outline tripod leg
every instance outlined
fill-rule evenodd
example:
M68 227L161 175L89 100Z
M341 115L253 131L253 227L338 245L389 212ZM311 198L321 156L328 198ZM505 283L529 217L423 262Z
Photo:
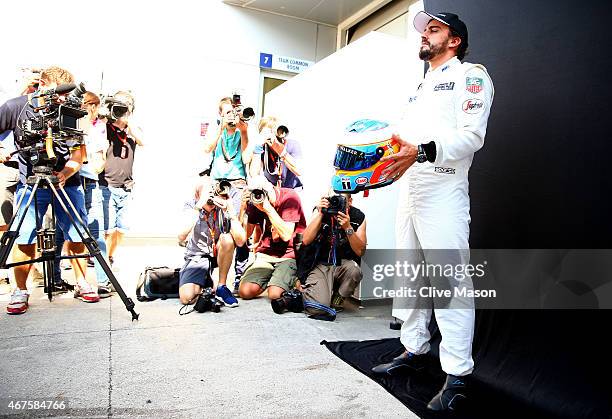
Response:
M55 212L53 204L54 197L51 195L51 211L52 215L49 221L49 225L45 225L43 213L42 220L37 219L37 233L38 247L44 260L43 265L43 275L45 284L45 288L49 301L51 301L54 290L55 292L54 269L56 262L57 264L56 253L62 249L57 249L55 243Z
M7 268L6 263L9 257L20 229L26 216L28 210L34 198L39 186L39 182L34 185L30 195L25 206L25 210L21 213L15 230L11 230L12 227L15 221L20 208L29 187L26 184L25 189L18 202L12 218L6 230L3 234L0 240L0 268Z
M128 297L119 283L105 260L102 256L99 248L84 222L77 211L65 190L62 188L58 188L62 193L72 212L68 211L67 207L61 198L58 191L51 182L50 187L59 204L68 216L71 223L75 228L79 236L91 255L94 256L104 271L120 297L126 308L132 315L132 320L138 320L139 314L134 311L135 304L132 299ZM74 220L77 219L79 224ZM76 215L73 217L72 214Z

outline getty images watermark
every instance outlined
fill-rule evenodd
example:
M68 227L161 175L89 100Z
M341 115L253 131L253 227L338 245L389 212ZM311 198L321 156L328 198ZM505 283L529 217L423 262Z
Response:
M417 286L411 285L388 289L382 284L374 287L372 291L374 298L414 298L418 297L429 298L433 297L448 298L497 298L497 291L493 289L473 289L473 285L464 282L485 277L487 261L475 265L471 264L443 264L437 263L431 264L424 261L415 264L405 260L397 261L393 264L376 264L372 266L372 280L377 283L382 283L391 278L396 284L398 279L408 281L412 284L416 283L421 278L444 278L448 280L444 285L454 283L449 287L438 288L433 285L427 285Z
M382 298L393 298L394 307L421 308L457 308L472 307L486 309L612 309L612 249L474 249L466 250L446 249L424 250L368 249L362 260L363 279L361 283L360 295L363 300Z

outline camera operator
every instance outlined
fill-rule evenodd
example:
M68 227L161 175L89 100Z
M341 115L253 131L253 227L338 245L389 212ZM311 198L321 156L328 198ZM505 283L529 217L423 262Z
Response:
M85 219L84 195L78 172L83 160L82 146L71 150L64 142L53 142L53 149L57 156L57 161L54 167L54 174L58 177L59 184L65 191L81 217ZM20 262L30 260L35 256L36 218L42 219L51 200L51 190L42 188L37 190L36 206L38 214L34 214L34 203L28 208L16 241L17 247L14 252L14 262ZM0 132L12 130L15 139L22 135L21 124L33 110L26 96L21 96L10 100L0 107ZM14 266L16 286L6 310L10 314L22 314L28 310L28 295L26 281L31 265ZM68 251L70 255L83 254L85 249L75 228L59 204L54 203L57 220L57 226L69 240ZM85 280L86 262L82 259L71 259L76 279L75 296L86 302L97 302L99 298L97 293ZM69 72L58 67L49 67L41 72L39 89L52 89L61 84L72 83L74 78ZM27 177L33 175L33 167L26 155L19 153L20 182L16 195L17 202L23 194L26 203L32 189L26 186ZM17 216L27 209L22 207L17 209ZM4 161L8 160L5 154Z
M309 272L302 287L303 298L305 310L312 318L324 320L334 320L337 311L342 311L344 299L351 296L362 279L362 272L360 267L361 259L365 252L367 243L365 214L357 208L352 205L352 197L349 193L330 197L322 197L315 210L312 218L303 235L302 245L316 247L314 266ZM330 200L336 205L340 202L339 208L330 209Z
M84 191L88 227L92 236L96 241L103 257L107 259L106 245L103 232L104 226L103 201L102 192L98 183L98 176L104 168L108 146L106 124L98 118L98 112L100 105L100 96L88 91L83 94L83 108L88 113L84 120L84 130L86 134L84 138L87 162L82 165L79 173ZM97 260L93 259L93 264L96 274L98 294L101 298L110 296L111 288L108 278ZM62 249L64 242L63 233L59 230L56 234L56 249ZM56 262L54 276L56 283L62 283L60 264Z
M110 263L113 264L116 250L121 243L125 234L129 229L127 222L129 205L131 201L134 184L133 175L133 168L135 151L137 146L143 146L142 131L133 125L132 116L134 109L134 99L131 93L124 91L119 91L111 97L110 111L108 114L106 128L108 144L104 169L98 176L99 183L103 198L104 226L106 233L106 246Z
M302 156L300 146L297 141L288 138L289 131L287 127L279 124L275 117L269 116L261 119L259 123L258 128L263 143L254 146L254 157L251 165L250 172L253 177L262 173L270 183L279 187L294 189L301 189L303 185L299 177L300 173L299 163Z
M306 227L306 222L300 199L293 189L275 187L262 176L252 178L249 184L249 190L245 193L241 209L241 215L245 213L248 217L246 232L248 237L252 234L256 225L262 229L262 238L255 252L255 260L246 270L240 283L239 290L240 297L244 299L252 299L268 289L268 299L273 300L280 298L284 291L288 291L294 288L296 281L295 240L297 234L301 235Z
M217 265L219 269L219 283L217 288L225 286L232 259L235 246L242 246L246 241L246 234L235 213L231 199L226 199L214 194L214 182L208 177L203 177L202 183L197 187L194 199L186 205L197 212L197 220L192 216L184 229L179 233L178 238L181 242L187 240L185 255L185 264L180 271L179 294L180 299L183 304L189 304L193 303L202 290L212 285L210 275ZM229 293L230 300L217 294L218 298L222 300L226 306L235 307L239 304L234 296Z
M221 98L218 109L221 123L216 134L209 130L210 134L205 143L205 153L212 153L212 160L210 170L210 176L214 181L225 180L231 182L230 197L233 201L233 206L237 212L240 208L243 192L246 188L247 166L250 162L252 157L252 150L249 146L248 123L240 117L239 107L239 95L234 95L237 101L229 97ZM239 282L248 261L249 253L248 245L244 244L236 249L235 264L234 295L237 294ZM222 286L216 293L224 295L232 292Z

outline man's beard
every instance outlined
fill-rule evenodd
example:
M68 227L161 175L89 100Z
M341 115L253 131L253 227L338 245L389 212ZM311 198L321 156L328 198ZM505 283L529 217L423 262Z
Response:
M430 61L437 56L443 54L447 50L448 44L448 40L441 44L435 45L429 44L429 49L423 49L423 45L419 52L419 59L426 61Z

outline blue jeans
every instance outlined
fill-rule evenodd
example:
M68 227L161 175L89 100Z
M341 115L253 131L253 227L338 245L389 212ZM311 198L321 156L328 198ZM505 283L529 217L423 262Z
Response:
M16 243L21 245L32 244L36 242L36 235L37 219L42 224L43 218L51 201L51 189L37 189L36 202L37 214L35 214L35 204L33 200L27 211L19 232ZM57 201L53 203L57 222L56 229L60 231L71 241L77 243L81 242L81 239L76 228L71 223L68 215ZM64 189L70 200L81 218L85 218L86 214L84 202L83 190L81 186L67 186ZM25 195L20 207L17 210L17 219L20 219L22 213L26 210L25 206L32 192L32 187L19 184L15 199L15 203L19 202L22 195ZM61 192L59 191L61 199L71 213L72 217L76 219L75 215Z
M97 243L100 249L102 257L107 258L107 253L104 235L103 214L103 202L102 191L97 182L95 183L85 183L85 199L86 219L84 219L93 238ZM94 267L98 284L106 284L108 280L107 276L98 261L94 257ZM63 246L65 239L61 230L57 228L56 235L56 244L59 255ZM58 282L61 277L59 260L57 260L55 266L54 278Z

